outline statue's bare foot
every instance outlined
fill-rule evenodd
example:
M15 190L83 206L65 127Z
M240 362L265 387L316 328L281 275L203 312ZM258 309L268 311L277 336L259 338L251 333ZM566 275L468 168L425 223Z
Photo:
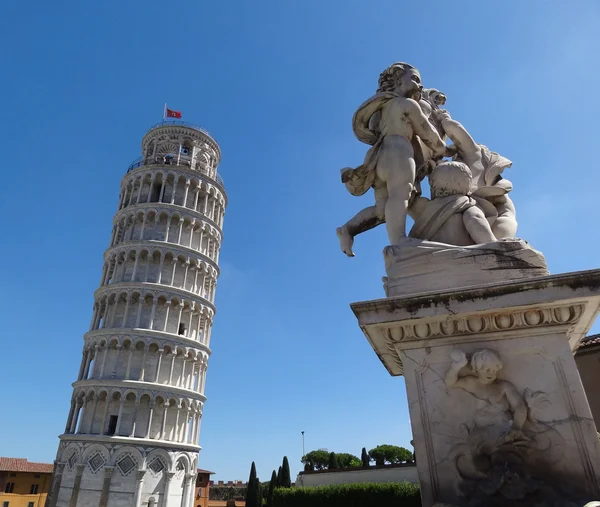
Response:
M355 255L352 249L354 238L349 232L347 226L343 226L336 229L336 233L339 239L340 243L341 250L349 257L354 257Z

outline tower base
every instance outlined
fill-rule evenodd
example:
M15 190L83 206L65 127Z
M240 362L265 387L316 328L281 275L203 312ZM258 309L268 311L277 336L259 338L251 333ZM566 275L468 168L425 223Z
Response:
M485 284L474 287L355 303L351 306L366 337L391 375L404 375L406 384L423 505L427 507L440 503L459 506L486 505L582 505L588 501L600 499L600 443L573 356L574 351L593 323L600 307L600 269L567 274Z
M197 450L184 451L180 447L158 446L155 441L148 442L148 446L127 442L128 438L118 438L124 442L107 442L106 438L98 437L96 442L91 442L90 435L81 440L75 435L63 435L59 446L51 490L45 507L193 507L195 490L198 454Z

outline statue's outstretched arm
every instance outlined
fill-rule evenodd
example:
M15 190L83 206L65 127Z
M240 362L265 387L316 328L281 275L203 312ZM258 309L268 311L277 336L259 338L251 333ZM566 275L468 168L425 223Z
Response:
M421 139L426 146L431 149L435 158L442 158L445 152L446 144L442 140L439 134L425 115L417 102L411 99L407 99L407 109L414 131Z
M441 124L443 129L446 134L457 147L459 151L472 156L478 152L479 147L468 132L461 123L448 117L444 119Z
M445 382L448 387L457 388L463 388L465 383L464 379L459 379L459 373L462 368L468 364L468 361L464 352L457 349L453 351L452 350L451 355L452 363L450 367L445 376Z

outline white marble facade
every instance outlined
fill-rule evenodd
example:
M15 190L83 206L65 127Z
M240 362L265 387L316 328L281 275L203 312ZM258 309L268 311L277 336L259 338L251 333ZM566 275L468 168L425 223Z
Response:
M47 507L105 507L122 506L191 507L193 503L201 421L212 324L215 311L214 302L223 219L227 200L222 180L216 172L221 153L214 139L202 128L178 122L160 124L149 130L142 140L142 157L131 165L122 182L119 202L109 246L105 253L100 286L96 291L90 330L85 335L82 359L71 402L71 406L56 458L56 469Z

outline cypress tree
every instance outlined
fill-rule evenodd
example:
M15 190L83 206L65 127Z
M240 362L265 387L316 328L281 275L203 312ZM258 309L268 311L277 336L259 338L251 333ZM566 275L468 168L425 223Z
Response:
M261 488L262 488L260 481L257 479L255 482L255 489L256 503L251 507L262 507L262 492ZM246 502L246 506L248 507L248 505Z
M336 458L336 456L334 452L329 453L328 469L332 470L338 468L338 464Z
M287 456L284 456L283 460L282 469L281 483L281 487L288 488L292 487L291 486L291 479L290 468Z
M282 466L279 466L279 468L277 474L277 487L282 487Z
M255 463L252 462L250 474L247 486L246 499L246 507L260 507L261 503L260 495L258 495L260 487L260 483L258 482Z
M370 458L367 452L365 447L363 447L362 450L361 456L362 466L366 468L368 468L370 465Z
M273 470L270 482L269 483L268 491L267 496L267 503L268 507L273 507L273 492L276 486L277 482L277 476L275 470Z

